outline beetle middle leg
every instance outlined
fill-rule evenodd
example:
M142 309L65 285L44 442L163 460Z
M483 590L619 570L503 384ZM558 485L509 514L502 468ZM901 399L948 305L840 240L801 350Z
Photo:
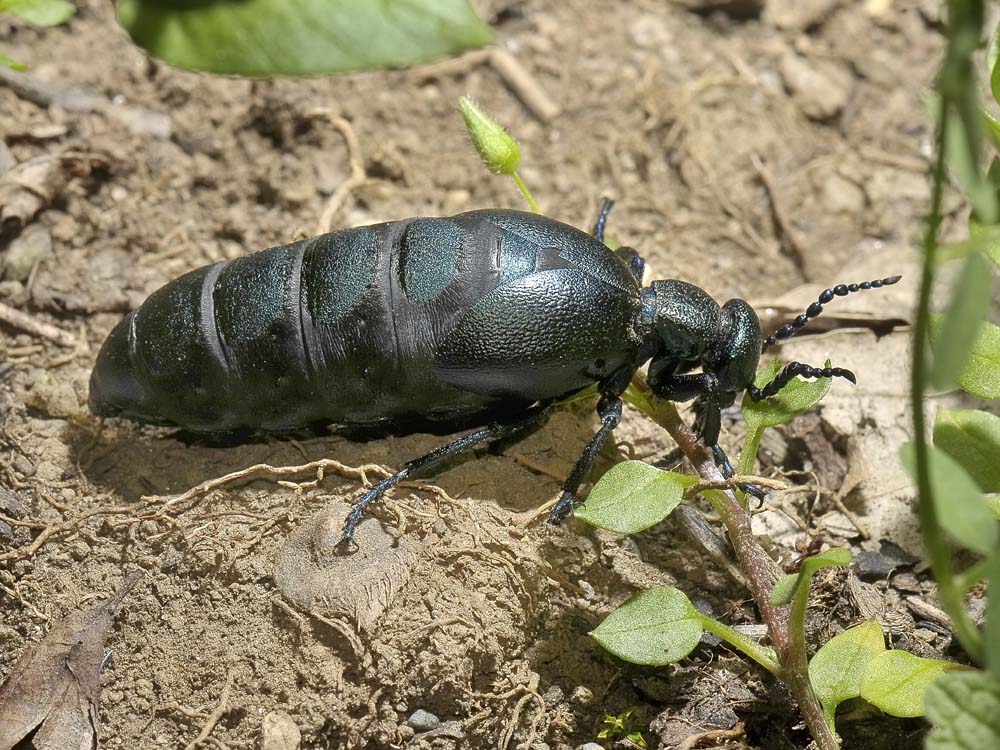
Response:
M438 465L486 440L508 438L530 429L546 416L551 402L545 402L535 406L519 419L505 422L498 421L437 448L429 453L404 465L400 470L371 487L365 494L354 503L347 517L340 544L344 550L351 545L354 534L368 507L381 498L390 490L401 482L424 475Z
M603 395L598 403L597 411L602 423L600 427L584 449L563 486L560 498L549 514L548 523L557 524L573 511L580 502L577 493L580 486L588 475L595 459L604 443L621 420L623 406L620 396Z

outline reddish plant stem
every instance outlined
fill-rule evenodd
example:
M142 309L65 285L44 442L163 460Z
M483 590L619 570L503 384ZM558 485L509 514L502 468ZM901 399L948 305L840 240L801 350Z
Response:
M793 634L789 628L789 606L777 607L770 602L772 588L781 573L777 564L771 559L752 533L749 514L741 505L732 491L728 490L709 498L725 525L728 537L747 579L752 596L768 629L770 638L782 667L780 676L794 696L809 730L820 750L837 750L841 745L826 721L820 704L812 688L808 673L808 660L803 633ZM659 424L665 428L702 478L708 482L724 479L711 455L690 427L684 422L671 402L654 398L645 383L636 378L631 385L640 397L638 406Z

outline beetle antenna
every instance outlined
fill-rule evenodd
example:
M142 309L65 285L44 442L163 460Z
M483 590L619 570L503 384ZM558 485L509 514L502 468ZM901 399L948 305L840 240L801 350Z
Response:
M895 284L902 277L898 275L855 284L840 284L825 290L819 295L817 301L812 303L805 312L799 315L792 321L784 325L763 341L761 351L765 351L772 345L791 337L811 320L823 313L823 306L829 303L836 297L863 290L876 289Z
M752 384L746 388L752 401L759 401L774 396L798 375L809 378L821 378L841 377L849 380L852 384L856 384L856 378L853 372L847 369L826 367L818 368L798 362L791 362L782 369L773 380L759 388Z
M604 196L603 201L593 232L593 236L599 241L603 243L604 241L605 227L609 213L614 205L614 201Z

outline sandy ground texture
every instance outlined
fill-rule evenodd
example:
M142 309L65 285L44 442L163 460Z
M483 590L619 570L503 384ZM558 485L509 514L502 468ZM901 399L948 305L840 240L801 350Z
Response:
M98 422L86 409L87 381L100 343L117 320L165 282L195 267L313 234L326 210L337 227L491 206L524 207L512 184L485 174L463 130L456 97L469 93L517 134L524 154L523 174L549 215L584 228L592 223L602 195L616 198L608 235L642 250L657 277L684 277L721 299L739 295L783 318L801 310L826 286L909 271L927 197L928 125L921 98L942 45L937 3L899 0L783 0L724 2L482 0L478 7L545 99L526 107L523 90L482 55L395 72L307 80L249 81L194 75L148 61L114 25L109 3L84 0L70 24L43 32L0 16L0 49L32 66L32 85L0 85L0 181L10 220L0 241L0 302L64 334L2 326L0 423L0 677L63 617L109 597L132 571L145 571L123 600L110 630L99 721L105 748L570 748L596 740L604 717L627 711L651 747L805 747L809 741L780 684L712 640L670 669L640 669L615 660L586 635L617 603L651 584L679 585L705 610L737 626L758 622L747 591L671 522L626 540L571 521L558 529L541 522L536 510L552 497L596 423L592 402L577 403L501 456L485 452L455 462L422 487L403 487L362 527L363 552L345 562L329 550L367 465L397 466L442 442L421 434L356 443L336 435L220 446L125 422ZM777 559L786 567L822 544L851 545L863 562L819 579L809 638L818 643L864 618L878 617L895 645L923 655L950 655L951 640L916 559L911 488L894 461L905 435L906 333L879 337L869 329L909 318L913 273L890 292L844 301L829 315L862 322L862 329L789 343L781 356L854 368L861 384L835 383L825 404L765 438L760 472L790 482L755 520ZM841 725L853 748L914 747L922 725L860 713ZM630 411L598 470L625 456L661 460L672 446L661 430ZM343 465L281 477L258 476L189 499L173 497L204 481L255 464L298 465L324 458ZM736 414L724 424L725 444L735 449L744 427ZM949 197L949 220L958 227L960 201Z

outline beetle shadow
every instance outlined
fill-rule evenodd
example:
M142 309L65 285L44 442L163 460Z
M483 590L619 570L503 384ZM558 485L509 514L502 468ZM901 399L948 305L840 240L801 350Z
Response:
M70 426L66 438L74 463L99 492L112 492L121 502L134 503L144 496L180 494L201 483L258 464L294 466L322 459L334 459L350 467L374 463L397 469L481 425L480 421L441 423L419 421L338 429L320 426L280 434L240 433L198 434L174 428L144 426L122 420L109 419L97 424L90 422ZM544 427L542 423L515 438L491 442L455 455L436 467L430 476L417 479L431 483L441 481L452 488L475 487L476 498L506 505L509 495L502 481L477 481L477 473L465 468L458 479L451 474L452 470L477 461L482 455L503 453ZM339 478L329 472L323 488L334 492L339 483L349 483L348 494L361 490L357 479ZM292 479L306 481L316 477L305 473ZM538 504L549 498L538 497Z

